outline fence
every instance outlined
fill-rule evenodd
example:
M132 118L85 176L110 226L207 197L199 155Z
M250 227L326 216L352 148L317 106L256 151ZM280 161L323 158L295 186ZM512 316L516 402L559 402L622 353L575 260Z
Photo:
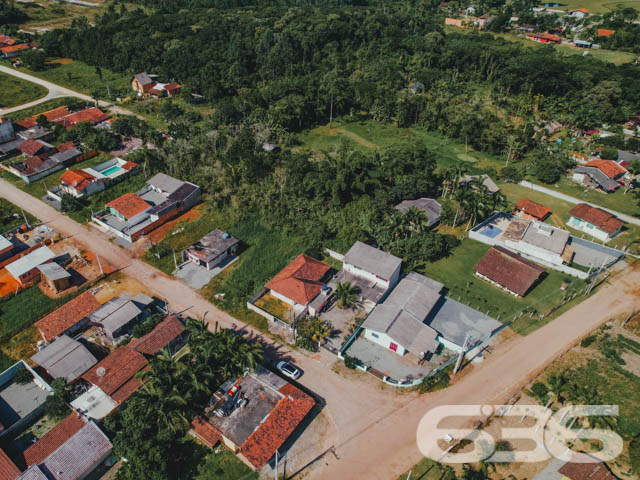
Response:
M254 302L265 294L270 289L264 287L246 303L248 309L258 314L267 319L270 327L274 326L283 330L291 335L293 340L295 340L295 324L299 316L295 318L293 324L286 323L286 322L268 312L255 305Z

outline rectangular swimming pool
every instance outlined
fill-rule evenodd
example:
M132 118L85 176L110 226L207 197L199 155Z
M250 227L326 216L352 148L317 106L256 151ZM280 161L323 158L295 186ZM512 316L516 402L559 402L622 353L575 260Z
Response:
M492 225L488 225L482 230L479 233L485 236L490 238L494 238L501 234L502 230Z
M123 170L120 166L115 165L99 173L103 174L101 175L110 176L116 174Z

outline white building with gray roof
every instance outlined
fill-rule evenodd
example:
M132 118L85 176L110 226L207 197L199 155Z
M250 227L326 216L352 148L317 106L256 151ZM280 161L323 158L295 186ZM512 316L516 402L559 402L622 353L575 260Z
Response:
M129 334L133 326L146 318L148 313L147 309L153 303L153 299L143 294L132 296L128 291L110 300L103 305L89 316L89 321L94 325L100 326L111 343L115 345Z

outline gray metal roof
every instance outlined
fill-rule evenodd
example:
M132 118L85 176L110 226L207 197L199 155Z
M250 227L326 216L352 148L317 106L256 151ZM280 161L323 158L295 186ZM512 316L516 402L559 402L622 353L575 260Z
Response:
M41 265L38 268L42 274L46 276L49 279L54 281L59 280L65 278L71 277L71 274L55 262L45 264Z
M107 302L99 309L92 313L89 317L90 321L101 325L105 330L111 334L137 317L143 312L132 302L131 295L125 292L121 295L112 299Z
M461 347L464 343L465 337L468 334L476 341L484 339L503 325L503 324L480 312L448 297L443 297L438 305L432 310L426 323L446 339Z
M5 267L14 278L17 278L42 264L54 258L56 256L46 245L35 250Z
M146 85L150 84L154 82L152 78L145 72L140 73L135 75L135 79L141 84L139 85Z
M59 163L64 163L77 157L83 154L79 149L75 148L71 148L71 149L60 152L53 155L49 158Z
M635 160L640 160L640 153L632 153L627 151L619 150L618 151L618 160L621 161L625 161L632 162Z
M616 181L611 179L604 173L599 169L594 167L580 166L574 169L574 173L581 173L587 175L606 191L611 191L617 189L619 186Z
M206 262L209 262L217 257L239 242L239 240L218 228L216 228L191 246L185 250Z
M163 173L158 173L146 182L150 185L162 191L167 193L169 195L177 190L182 187L185 182L174 178Z
M423 322L437 303L441 296L442 284L419 274L413 272L401 280L384 302L376 307L366 319L363 326L369 329L387 334L410 352L419 355L423 352L434 351L437 347L436 332Z
M0 235L0 251L13 246L12 242L11 242L7 239L4 236Z
M140 304L146 307L153 303L154 299L142 293L138 293L137 295L132 298L132 301L137 304Z
M70 338L66 335L62 335L48 346L31 357L32 360L46 369L49 374L54 378L63 377L70 383L72 382L97 363L97 359L79 342Z
M357 267L370 273L377 275L388 281L396 270L402 263L401 259L367 244L357 241L350 249L344 257L343 262Z
M5 143L0 144L0 153L6 154L16 150L18 149L18 147L24 143L24 139L18 138Z
M549 225L533 221L531 221L524 233L521 240L523 242L543 249L554 253L558 255L562 254L569 239L569 232L559 229L554 228Z
M394 209L404 212L413 207L420 211L425 212L429 220L428 226L432 226L440 221L441 211L441 206L435 199L427 198L422 198L414 200L406 200L395 206Z
M499 191L499 187L495 183L487 174L481 174L479 175L464 175L461 180L461 183L467 183L474 179L481 179L483 184L487 189L491 193L495 193Z
M110 441L94 422L90 421L44 460L41 465L50 473L52 478L56 480L76 480L84 478L96 468L111 452L113 447Z

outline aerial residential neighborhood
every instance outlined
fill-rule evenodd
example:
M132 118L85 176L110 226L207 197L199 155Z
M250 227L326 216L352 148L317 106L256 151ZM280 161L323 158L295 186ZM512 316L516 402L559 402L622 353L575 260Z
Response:
M110 1L0 1L0 480L226 480L271 479L492 480L633 480L640 477L640 13L634 1L603 2L326 2Z

